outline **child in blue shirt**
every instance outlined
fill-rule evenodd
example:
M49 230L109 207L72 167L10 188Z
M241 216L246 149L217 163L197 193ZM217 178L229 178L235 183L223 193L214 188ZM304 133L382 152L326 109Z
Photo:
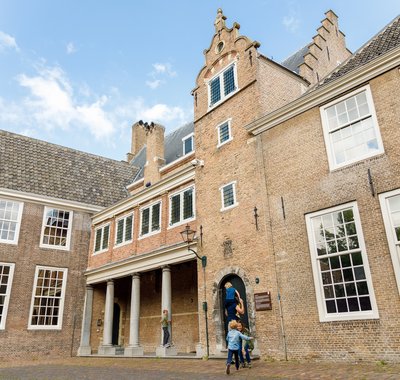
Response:
M254 339L253 337L247 336L241 333L237 329L237 325L238 327L237 321L233 320L228 324L230 329L227 335L226 339L228 343L228 354L226 368L226 374L230 374L230 367L232 360L233 355L235 359L235 365L237 371L239 368L239 363L238 352L241 345L241 339L248 341Z
M225 287L226 290L225 305L226 308L230 306L232 304L236 303L235 298L235 294L239 300L241 298L239 292L234 288L230 282L226 282Z

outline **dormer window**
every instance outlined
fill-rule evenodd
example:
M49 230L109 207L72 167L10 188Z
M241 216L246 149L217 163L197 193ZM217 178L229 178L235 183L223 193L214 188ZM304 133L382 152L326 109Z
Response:
M223 101L233 94L238 88L237 83L236 66L235 62L220 72L210 80L208 84L209 88L209 98L210 102L209 107L212 107L219 103Z
M192 132L191 134L186 136L183 139L182 137L183 145L183 155L186 155L194 151L194 135Z

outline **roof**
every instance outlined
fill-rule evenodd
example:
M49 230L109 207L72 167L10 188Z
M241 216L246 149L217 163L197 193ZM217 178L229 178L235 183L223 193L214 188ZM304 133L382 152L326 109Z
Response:
M172 132L165 136L164 144L165 150L165 164L167 165L183 156L183 143L182 139L190 134L194 132L194 123L190 122L178 128ZM146 146L144 146L131 161L131 164L141 169L140 171L135 179L136 180L143 178L143 168L146 162Z
M298 74L299 74L299 67L303 62L304 64L304 57L308 51L309 45L307 45L297 51L280 63L280 64L291 71L293 71Z
M383 29L379 32L358 50L346 61L325 78L319 85L320 86L331 82L364 65L376 58L387 53L394 48L400 45L400 15L399 15Z
M9 132L0 129L0 187L29 193L101 206L108 206L128 196L125 186L131 182L139 169L124 161L118 161L87 153Z

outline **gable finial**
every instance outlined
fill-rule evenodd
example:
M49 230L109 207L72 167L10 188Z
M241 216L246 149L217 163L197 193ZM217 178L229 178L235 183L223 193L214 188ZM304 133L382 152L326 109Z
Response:
M217 13L216 19L214 23L215 27L215 31L218 33L221 29L225 27L225 22L226 18L223 14L223 12L221 8L218 8Z

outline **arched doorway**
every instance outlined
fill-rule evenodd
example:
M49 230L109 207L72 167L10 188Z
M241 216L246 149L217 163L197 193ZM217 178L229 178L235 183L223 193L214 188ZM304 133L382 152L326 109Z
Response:
M240 277L235 274L230 274L223 278L220 284L220 292L219 290L220 295L221 309L223 313L221 320L223 320L225 337L228 331L227 319L225 313L224 301L225 299L225 283L230 282L234 288L238 291L243 301L245 308L245 313L240 318L247 327L249 326L248 315L248 311L246 293L246 288L243 281Z
M120 318L120 306L116 303L114 303L113 323L112 334L112 345L118 345L119 343L119 338Z

